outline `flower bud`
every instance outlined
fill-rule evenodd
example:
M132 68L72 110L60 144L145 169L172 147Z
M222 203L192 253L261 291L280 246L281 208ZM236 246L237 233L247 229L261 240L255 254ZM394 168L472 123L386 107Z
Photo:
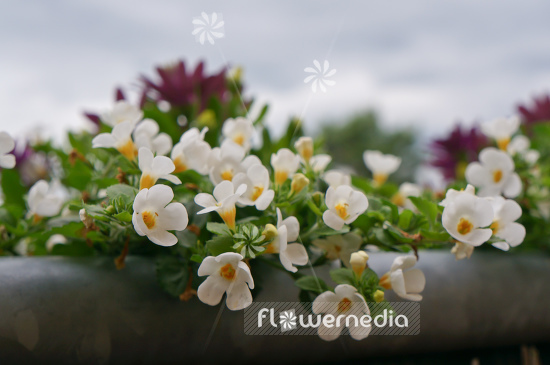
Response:
M294 146L300 155L304 160L307 164L309 161L313 155L313 141L311 137L300 137L296 142Z
M315 204L317 207L321 207L323 204L324 194L321 192L316 192L312 195L312 199Z
M379 303L383 301L384 299L384 292L380 290L376 290L373 295L375 302Z
M296 194L302 191L305 187L309 185L309 179L304 175L300 173L296 173L293 177L291 184L291 195Z
M369 258L368 254L364 251L358 251L351 254L350 263L352 267L353 272L354 271L358 278L361 277L362 274L365 268L366 268L367 262Z
M200 113L197 117L197 123L199 127L204 127L215 128L217 125L216 115L215 115L214 111L210 110L211 109L207 109Z
M278 233L277 229L274 225L270 224L267 224L265 227L264 231L262 233L263 236L265 236L265 241L267 242L271 241L276 237Z
M116 214L116 210L114 206L113 205L109 205L106 209L105 207L105 212L110 215L114 214L115 212Z
M81 209L79 212L80 220L83 222L86 229L90 229L93 225L93 218L87 214L85 209Z

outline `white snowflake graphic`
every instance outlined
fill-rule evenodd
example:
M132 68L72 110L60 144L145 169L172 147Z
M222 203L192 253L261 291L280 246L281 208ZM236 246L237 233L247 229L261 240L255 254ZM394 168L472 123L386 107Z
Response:
M296 328L296 324L297 318L295 314L295 310L294 309L290 310L281 312L279 316L280 318L281 332L284 332L292 330Z
M336 73L336 69L329 69L329 61L325 60L322 68L319 60L314 60L313 63L316 68L310 67L306 67L304 71L311 74L304 79L304 83L308 83L313 81L311 86L314 93L317 92L318 87L322 92L326 92L327 90L326 86L333 86L337 82L328 79Z
M194 25L194 29L192 33L195 37L197 42L199 42L203 46L207 40L213 46L215 42L215 39L222 38L225 36L224 25L223 17L221 13L213 13L209 15L203 11L200 16L194 17L192 23Z

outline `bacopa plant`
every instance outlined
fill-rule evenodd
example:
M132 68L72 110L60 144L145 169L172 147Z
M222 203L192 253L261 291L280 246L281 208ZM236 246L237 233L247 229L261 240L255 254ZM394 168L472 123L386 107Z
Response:
M450 249L457 259L469 258L477 247L490 245L504 251L522 244L527 230L516 220L525 220L531 228L548 219L548 163L540 159L537 150L543 137L550 138L550 128L544 124L533 126L540 130L533 144L520 131L521 120L503 118L488 123L482 129L488 141L477 160L466 165L463 180L456 180L446 192L432 191L409 182L398 186L391 182L391 174L400 168L401 158L364 148L364 160L373 180L331 168L331 157L302 132L299 121L293 119L281 139L273 139L265 124L266 105L255 118L246 111L253 101L241 102L242 81L212 76L188 77L182 62L168 69L158 68L162 78L158 83L146 78L140 106L120 98L109 111L97 115L98 134L69 132L67 146L59 147L50 142L37 143L27 148L46 157L41 179L28 188L24 178L29 166L16 163L13 139L5 132L0 133L0 161L3 195L0 210L0 251L2 255L57 255L78 256L111 255L119 269L124 268L127 254L155 256L159 284L170 294L184 301L197 299L208 305L217 305L224 300L229 310L243 310L254 301L255 270L260 262L288 273L302 291L300 298L315 303L332 301L337 311L353 303L369 314L368 303L382 303L388 290L407 300L420 301L427 280L415 266L424 249ZM377 257L368 252L379 250L401 252L386 273L375 273L368 264ZM315 276L303 274L321 265L330 265L335 289ZM354 333L353 338L363 340L369 333ZM339 336L320 335L330 341ZM522 210L528 210L528 218L522 217ZM261 285L269 291L269 280Z

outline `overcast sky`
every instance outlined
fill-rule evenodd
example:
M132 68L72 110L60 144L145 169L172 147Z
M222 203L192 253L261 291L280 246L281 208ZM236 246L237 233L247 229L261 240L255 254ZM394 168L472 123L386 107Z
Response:
M193 3L179 0L37 0L23 1L9 0L0 2L0 99L2 103L0 129L20 136L42 124L44 133L58 135L66 128L79 129L86 123L80 114L84 110L107 110L112 103L113 89L117 84L136 91L136 78L141 74L152 75L154 66L182 58L194 66L202 58L214 72L224 65L223 57L232 65L244 66L248 94L271 104L269 122L276 130L285 124L289 116L303 114L310 133L323 121L341 121L358 110L375 108L387 126L415 125L428 135L441 134L457 121L481 121L513 113L518 102L527 102L531 96L550 90L550 2L542 0L503 1L458 0L322 1L197 1ZM191 21L203 11L221 13L225 22L225 38L217 40L214 46L196 42ZM325 93L312 93L310 85L304 84L304 68L313 65L313 59L328 60L337 73L331 78L337 83Z

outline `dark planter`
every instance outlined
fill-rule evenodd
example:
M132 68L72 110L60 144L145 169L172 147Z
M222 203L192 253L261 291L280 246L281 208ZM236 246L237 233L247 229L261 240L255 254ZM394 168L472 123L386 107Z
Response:
M243 332L243 312L222 311L217 327L212 331L220 307L210 307L194 299L184 303L166 295L156 283L153 260L129 256L125 270L116 271L111 258L0 258L0 363L151 363L156 364L169 362L192 363L309 363L362 359L372 356L437 352L473 348L550 342L550 317L547 312L550 301L550 259L538 256L476 252L471 259L457 262L449 252L422 252L418 266L426 273L427 283L421 307L421 334L416 336L372 336L358 343L345 335L336 341L327 343L314 336L246 336ZM298 290L287 275L269 267L261 267L253 274L264 277L264 289L255 301L297 301ZM381 275L387 270L396 254L372 254L371 267ZM327 271L322 271L319 276L327 278Z

